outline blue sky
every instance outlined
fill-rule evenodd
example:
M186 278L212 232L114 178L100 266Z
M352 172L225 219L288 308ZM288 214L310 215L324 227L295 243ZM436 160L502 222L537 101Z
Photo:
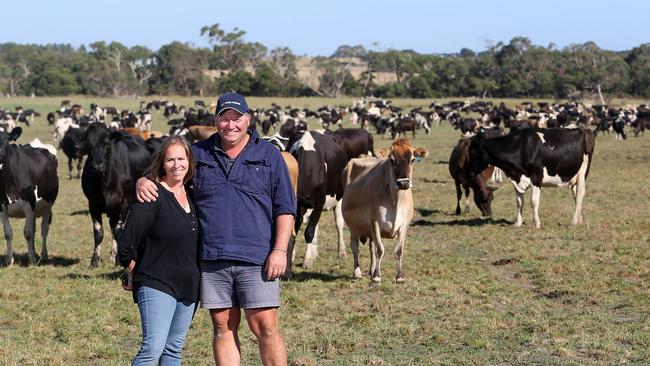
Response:
M389 49L412 49L420 53L452 53L465 47L478 51L483 51L488 43L507 42L515 36L527 36L534 44L546 46L553 41L560 48L573 43L596 42L601 48L609 50L627 50L650 41L649 21L650 1L609 0L575 1L570 0L530 1L424 1L404 0L390 1L378 0L370 1L338 0L316 1L303 0L299 1L211 1L125 0L103 1L83 0L57 1L11 0L3 4L0 42L33 43L67 43L77 46L99 40L120 42L128 46L143 45L155 50L173 41L189 42L197 46L208 46L207 40L200 36L200 27L217 23L228 32L236 27L246 31L245 41L259 42L270 48L287 46L297 55L331 55L339 45L362 45L368 49L381 51Z

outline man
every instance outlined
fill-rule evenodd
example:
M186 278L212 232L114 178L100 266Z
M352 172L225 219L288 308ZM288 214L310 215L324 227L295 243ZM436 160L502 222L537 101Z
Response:
M192 146L197 163L193 184L193 197L199 213L202 243L201 307L209 309L214 328L213 349L216 365L239 365L240 359L238 332L242 307L252 333L257 337L261 359L264 365L287 365L287 354L285 344L279 331L278 310L280 303L279 277L285 272L287 246L292 230L296 207L296 203L286 165L277 149L259 137L255 131L248 129L251 118L245 98L241 94L227 93L218 98L216 113L218 132L209 138ZM140 201L154 200L157 195L154 183L142 178L138 181L137 194Z

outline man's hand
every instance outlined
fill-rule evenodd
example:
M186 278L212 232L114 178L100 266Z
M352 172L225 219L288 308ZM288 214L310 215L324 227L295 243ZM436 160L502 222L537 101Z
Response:
M137 180L136 185L136 197L139 203L147 202L151 202L156 201L158 195L157 191L157 187L155 183L145 177L142 177Z
M283 251L277 250L272 250L269 254L264 269L269 280L274 280L278 278L283 275L286 269L287 259L287 253Z

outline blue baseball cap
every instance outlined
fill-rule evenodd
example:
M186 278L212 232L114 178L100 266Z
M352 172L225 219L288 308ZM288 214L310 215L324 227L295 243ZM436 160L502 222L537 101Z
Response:
M229 109L235 110L241 114L249 112L249 109L246 101L243 95L236 93L226 93L219 97L217 104L216 111L216 115L221 115L225 111Z

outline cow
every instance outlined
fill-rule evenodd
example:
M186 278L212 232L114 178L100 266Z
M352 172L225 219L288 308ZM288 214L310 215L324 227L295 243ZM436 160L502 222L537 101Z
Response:
M47 121L48 121L48 125L53 125L55 123L56 119L55 113L53 112L49 112L46 117Z
M412 132L413 139L415 138L416 128L417 124L415 119L410 117L404 117L398 119L394 124L391 133L392 138L395 139L401 135L404 136L406 135L406 132Z
M75 127L70 127L65 133L59 144L59 148L62 149L68 160L68 173L67 175L68 179L72 179L73 161L77 160L77 173L76 178L80 180L83 159L83 155L77 148L81 141L83 133L82 129Z
M126 135L119 131L111 133L104 125L93 123L84 134L82 141L82 151L88 154L82 174L82 189L88 200L90 214L92 219L94 238L94 249L91 263L91 267L98 267L100 260L100 253L103 236L102 214L107 213L109 217L109 222L113 236L113 244L110 258L110 262L115 262L116 248L115 237L125 219L128 207L135 201L135 180L140 177L151 162L152 158L143 141L140 137Z
M583 223L582 207L586 189L586 181L592 160L595 142L595 138L591 130L578 128L572 129L540 129L528 128L517 131L511 131L508 135L487 139L480 134L472 137L469 149L469 163L470 175L476 176L482 172L491 164L501 168L514 185L517 201L517 214L514 226L519 228L522 224L524 193L532 187L532 202L534 226L540 229L541 223L538 214L541 186L570 186L576 203L571 225L577 225Z
M354 263L353 278L361 278L361 271L358 257L360 240L364 241L370 239L369 243L371 256L370 274L374 283L381 283L381 262L384 252L383 238L397 238L394 252L397 260L396 283L406 282L402 266L402 259L408 226L413 218L414 205L411 188L413 164L416 159L415 150L407 139L400 139L393 142L388 159L383 160L372 157L364 159L353 159L346 165L346 169L342 174L344 189L342 201L342 214L351 234L350 241Z
M59 183L57 173L57 158L46 149L33 147L29 145L20 145L9 143L19 138L22 132L22 127L16 127L9 133L4 131L0 133L0 172L2 176L0 183L0 217L3 223L5 238L7 245L5 264L9 266L14 263L12 243L13 233L9 218L25 218L24 234L28 247L28 265L36 264L35 246L34 242L36 223L36 218L41 216L41 227L42 247L39 262L46 262L48 257L47 244L47 237L52 219L52 207L58 195Z
M633 124L634 130L633 130L635 137L638 137L639 133L643 136L646 129L650 129L650 117L641 117L643 118L638 118Z
M340 176L347 162L345 153L332 134L310 131L306 131L299 137L295 135L289 143L290 151L298 162L300 172L298 180L297 197L297 214L295 222L295 231L298 232L302 224L304 215L311 209L304 233L305 240L307 244L303 264L303 268L310 268L318 255L317 226L328 197L335 202L341 199L343 192ZM343 220L340 213L340 205L335 205L335 216L337 222L339 257L345 256L345 250L343 242Z
M483 216L488 217L492 217L491 204L493 197L493 192L496 188L489 186L488 182L491 178L495 169L493 165L489 165L486 169L475 176L468 174L469 150L469 146L472 141L468 138L461 138L453 150L449 159L449 171L454 181L456 189L457 204L455 212L456 215L461 215L460 203L464 190L465 196L465 207L463 213L469 213L469 192L472 188L474 201L476 205L480 210Z

